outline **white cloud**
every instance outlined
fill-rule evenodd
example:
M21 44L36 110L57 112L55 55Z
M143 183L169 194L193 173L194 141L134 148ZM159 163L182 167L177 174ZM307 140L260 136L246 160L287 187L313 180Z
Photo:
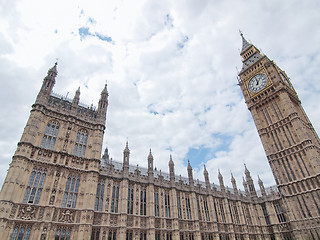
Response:
M255 180L258 173L266 185L275 184L259 138L238 86L236 66L242 68L239 53L242 44L237 29L242 29L246 37L278 64L290 77L315 128L319 130L320 110L317 105L319 88L320 35L312 28L320 24L320 3L313 1L213 1L88 1L10 1L1 11L0 24L2 31L0 41L1 86L0 95L3 106L1 119L0 170L3 179L35 98L47 71L58 57L58 75L54 92L72 97L79 85L81 89L80 101L88 105L97 104L103 85L108 79L109 104L104 142L113 158L121 162L126 139L128 139L131 152L131 163L146 167L148 151L151 146L157 168L168 172L169 153L173 155L177 174L187 175L186 166L186 155L191 148L210 148L210 160L192 159L195 178L203 179L202 170L204 162L209 172L211 181L217 183L218 168L225 177L225 184L230 186L230 169L241 187L244 161ZM79 28L87 28L92 35L81 39L79 35ZM96 34L112 38L112 42L100 40Z

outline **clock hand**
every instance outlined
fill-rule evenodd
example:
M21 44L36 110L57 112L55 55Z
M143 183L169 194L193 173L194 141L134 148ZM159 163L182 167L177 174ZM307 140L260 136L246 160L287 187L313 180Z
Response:
M259 83L259 80L256 80L256 87Z

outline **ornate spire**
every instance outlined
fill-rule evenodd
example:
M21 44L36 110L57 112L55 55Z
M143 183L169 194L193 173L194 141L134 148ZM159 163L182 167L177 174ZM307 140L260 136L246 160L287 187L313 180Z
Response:
M246 50L251 46L253 45L247 41L243 35L243 34L240 29L239 31L242 38L242 48L241 53L242 53Z
M151 151L151 147L149 152L148 159L148 176L152 178L154 173L153 172L153 161L154 159Z
M174 166L174 162L173 162L171 154L170 153L169 167L170 177L170 181L173 182L175 181Z
M126 143L126 146L123 152L123 169L125 174L127 174L129 170L129 161L130 151L128 145L128 140Z
M218 172L218 177L220 185L221 191L225 191L225 188L222 174L221 173L219 169Z
M80 86L79 86L76 92L75 91L75 95L72 103L73 106L77 106L79 104L80 96Z
M231 181L233 188L235 194L238 194L238 189L237 188L236 181L232 173L231 174Z
M266 196L266 193L263 182L262 181L259 176L258 174L258 182L262 196Z
M192 189L194 186L194 182L193 177L192 168L188 159L188 165L187 170L188 172L189 184Z
M204 166L204 171L203 172L205 180L206 185L207 186L205 187L210 189L210 184L208 172L205 165Z
M57 61L54 66L48 70L47 75L44 79L43 82L41 89L39 94L42 93L46 95L50 95L54 86L55 82L55 78L56 78L58 72L57 71ZM39 98L39 95L38 96Z
M98 105L98 113L104 118L105 118L108 104L108 97L107 84L105 84L105 86L101 93L100 99Z
M242 68L239 74L240 75L256 63L261 59L263 58L263 55L261 55L259 50L252 44L247 41L244 37L241 31L240 30L240 34L242 39L242 49L240 53L241 57L242 55L242 60L243 64Z

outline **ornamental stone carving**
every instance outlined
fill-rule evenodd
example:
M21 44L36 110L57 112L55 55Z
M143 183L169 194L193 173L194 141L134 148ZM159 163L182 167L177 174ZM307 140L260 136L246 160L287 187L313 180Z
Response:
M72 223L74 222L74 218L75 212L68 209L66 210L62 210L60 213L59 221L61 222Z
M33 206L27 205L29 206L21 206L18 214L18 218L25 220L30 220L35 219L36 208L37 207Z

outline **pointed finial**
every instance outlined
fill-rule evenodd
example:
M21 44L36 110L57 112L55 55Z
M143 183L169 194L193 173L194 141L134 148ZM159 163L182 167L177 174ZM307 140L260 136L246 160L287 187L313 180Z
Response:
M187 169L190 170L192 170L192 167L191 167L189 159L188 160L188 165Z
M152 152L150 147L149 156L148 154L148 159L153 159L153 157Z
M172 159L172 155L170 153L170 157L169 164L171 165L175 164L174 163Z
M203 173L206 174L208 174L208 172L204 163L204 169Z

